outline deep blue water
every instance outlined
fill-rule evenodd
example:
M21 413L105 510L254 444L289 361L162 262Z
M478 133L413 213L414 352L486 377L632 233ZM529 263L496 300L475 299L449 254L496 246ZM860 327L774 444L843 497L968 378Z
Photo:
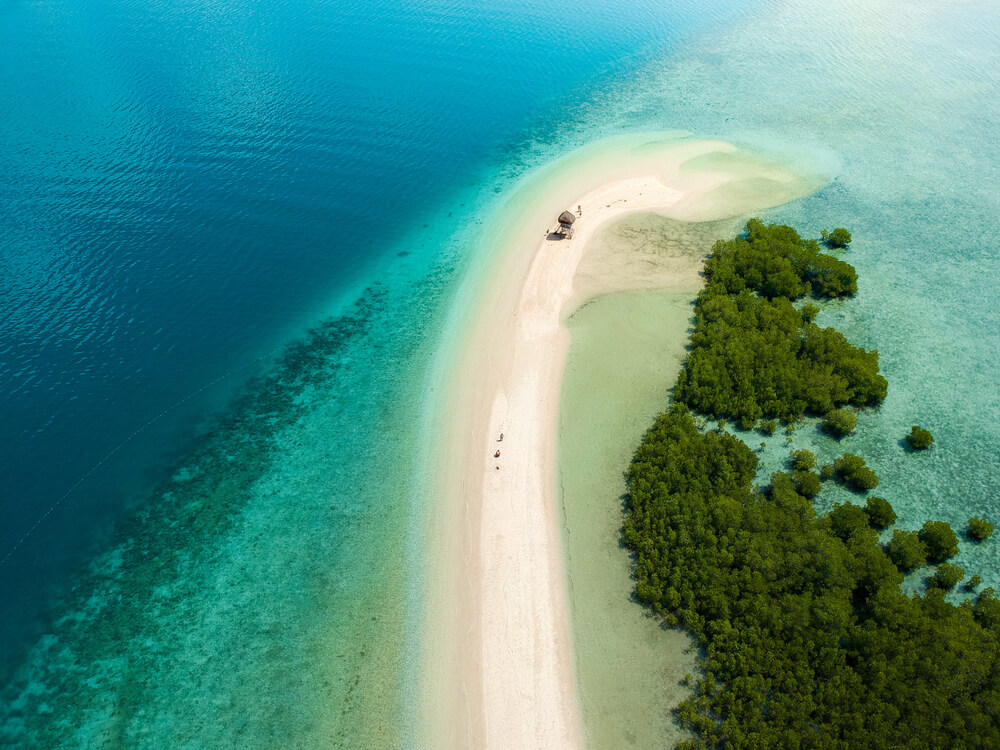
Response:
M407 413L399 403L419 372L463 251L448 239L474 215L484 173L501 185L539 160L531 145L558 153L560 127L587 120L587 108L603 86L745 11L743 2L519 2L281 3L58 2L13 0L0 7L0 387L5 409L0 425L0 632L4 683L23 673L25 649L81 608L89 585L120 602L170 585L200 590L210 585L190 572L224 568L213 545L246 532L255 511L263 485L296 486L296 508L321 507L336 519L303 513L294 520L303 527L329 522L331 548L304 553L312 566L338 579L340 603L362 601L348 583L359 569L386 567L391 546L380 549L364 530L371 507L402 524L408 512L405 492L395 494L371 476L385 456L384 429ZM118 630L74 647L74 664L93 679L85 664L139 637ZM324 407L323 427L342 449L333 453L280 430L313 430ZM277 581L241 581L250 611ZM305 621L315 603L283 601L281 613ZM318 637L310 631L287 640L302 652ZM57 666L37 657L32 663L62 685ZM116 621L143 614L102 611L93 617ZM272 565L292 565L275 541ZM93 585L94 566L113 583ZM109 743L104 725L90 740ZM323 403L304 418L302 404ZM186 490L191 475L207 485ZM304 586L317 575L302 569Z

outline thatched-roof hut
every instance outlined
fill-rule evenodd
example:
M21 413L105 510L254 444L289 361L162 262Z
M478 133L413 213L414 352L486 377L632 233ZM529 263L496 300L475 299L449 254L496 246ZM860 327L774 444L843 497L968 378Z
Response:
M564 236L573 237L573 224L577 217L571 212L567 210L562 212L558 218L559 228L556 233Z

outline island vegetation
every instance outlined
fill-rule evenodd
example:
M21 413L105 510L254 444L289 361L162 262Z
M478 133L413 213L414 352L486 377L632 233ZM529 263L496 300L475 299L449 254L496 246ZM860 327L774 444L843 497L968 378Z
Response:
M911 427L911 432L905 437L909 445L913 450L925 450L929 448L934 441L932 434L927 430L915 425Z
M883 498L875 496L869 496L866 501L866 512L869 518L869 522L872 527L880 531L889 527L896 521L897 516L889 502Z
M817 457L808 450L792 450L788 471L774 471L766 487L755 486L759 458L743 441L721 429L708 429L705 420L735 420L746 429L762 418L761 432L773 435L775 418L789 423L808 413L822 418L845 406L875 406L885 397L887 384L878 371L878 354L854 347L838 332L815 326L816 310L792 304L805 294L830 298L853 295L857 282L853 268L819 253L817 243L801 240L794 230L753 220L744 237L716 245L706 265L707 286L698 299L692 345L669 408L646 433L629 469L623 542L634 554L636 595L666 622L690 630L700 647L702 672L689 680L694 692L676 711L681 722L695 733L681 748L1000 748L1000 602L991 588L957 604L946 598L966 573L947 561L957 550L957 538L948 523L929 521L918 531L895 529L884 545L879 534L898 519L885 498L867 497L864 507L847 501L820 515L812 502L824 479L834 479L863 494L879 482L862 457L848 453L814 472ZM922 593L903 590L904 575L930 562L939 562Z
M946 590L952 590L964 578L965 572L962 567L946 562L939 565L930 581L932 585L937 586Z
M835 409L827 414L822 423L823 429L830 434L839 439L854 432L857 423L857 419L856 415L846 409Z
M697 736L682 747L908 747L917 736L921 747L998 747L1000 739L996 717L1000 687L996 622L1000 620L1000 603L988 589L975 602L956 607L944 598L945 587L933 586L923 595L907 595L901 588L903 572L925 564L929 535L897 531L884 550L863 509L848 502L819 517L809 499L797 493L787 474L777 473L765 493L753 490L757 456L735 436L715 431L700 432L685 407L677 404L649 430L629 471L628 515L622 539L636 554L636 595L672 624L680 624L693 633L703 651L704 674L694 681L694 695L681 705L678 716ZM947 585L955 574L947 568L937 579ZM901 543L906 559L896 554Z
M992 537L994 530L994 525L985 519L977 517L973 517L968 520L966 533L967 537L975 542L980 542Z
M850 232L844 228L837 228L830 232L823 230L821 233L821 238L829 247L836 248L843 248L850 244L852 237Z
M746 236L716 243L705 265L706 286L697 298L690 352L674 390L674 399L714 419L723 418L738 422L741 429L750 429L761 419L793 422L805 414L825 416L847 405L875 406L885 398L888 384L879 372L877 351L868 351L851 345L839 331L814 324L817 308L809 303L800 309L792 303L807 295L826 299L853 295L857 288L857 274L851 265L820 252L818 242L802 239L794 229L749 221Z
M836 479L853 491L863 493L878 486L879 480L874 471L869 468L863 458L854 454L847 453L834 461L834 470Z

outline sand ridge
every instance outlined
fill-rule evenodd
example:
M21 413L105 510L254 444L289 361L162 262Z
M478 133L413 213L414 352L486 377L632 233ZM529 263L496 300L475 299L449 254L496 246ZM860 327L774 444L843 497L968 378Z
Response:
M561 372L570 341L560 322L573 293L573 279L588 240L601 225L626 212L665 207L683 196L654 177L635 177L608 184L580 198L573 239L542 239L502 337L508 341L504 359L498 366L487 431L496 450L482 457L480 527L480 631L483 702L482 748L571 748L583 745L575 693L569 633L565 617L568 607L559 534L554 467Z
M425 624L424 746L469 748L575 748L584 746L584 730L576 694L567 586L561 542L556 463L560 392L570 336L561 322L586 299L629 283L619 258L589 259L589 273L576 275L595 231L629 212L655 212L678 220L703 221L744 215L812 192L817 183L723 142L639 134L600 144L535 176L502 200L495 219L479 229L483 267L454 308L459 347L443 363L431 387L440 390L441 418L435 428L441 449L428 480L441 511L431 585L438 589ZM560 211L580 211L573 239L551 239ZM674 270L666 269L661 278L666 284ZM680 273L698 275L693 265Z

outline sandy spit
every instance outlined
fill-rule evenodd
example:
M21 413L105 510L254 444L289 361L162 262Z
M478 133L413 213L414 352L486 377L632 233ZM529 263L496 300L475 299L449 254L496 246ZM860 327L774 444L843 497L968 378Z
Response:
M456 509L454 530L441 523L438 570L459 569L452 582L437 583L441 590L430 619L423 691L427 711L437 714L422 739L438 747L505 748L578 748L585 744L575 686L566 581L560 536L556 468L559 394L570 337L561 323L582 301L619 286L614 274L576 276L590 239L599 228L629 212L657 212L677 219L698 221L741 215L812 191L793 172L742 157L734 146L716 141L683 140L655 151L640 146L597 157L528 195L516 197L503 213L504 225L485 228L486 233L504 229L483 284L479 287L448 377L438 384L446 412L436 439L442 447L431 484L438 501ZM556 218L563 209L578 214L572 239L555 237ZM749 178L775 187L763 201L734 189ZM697 170L687 166L700 161L707 165Z

